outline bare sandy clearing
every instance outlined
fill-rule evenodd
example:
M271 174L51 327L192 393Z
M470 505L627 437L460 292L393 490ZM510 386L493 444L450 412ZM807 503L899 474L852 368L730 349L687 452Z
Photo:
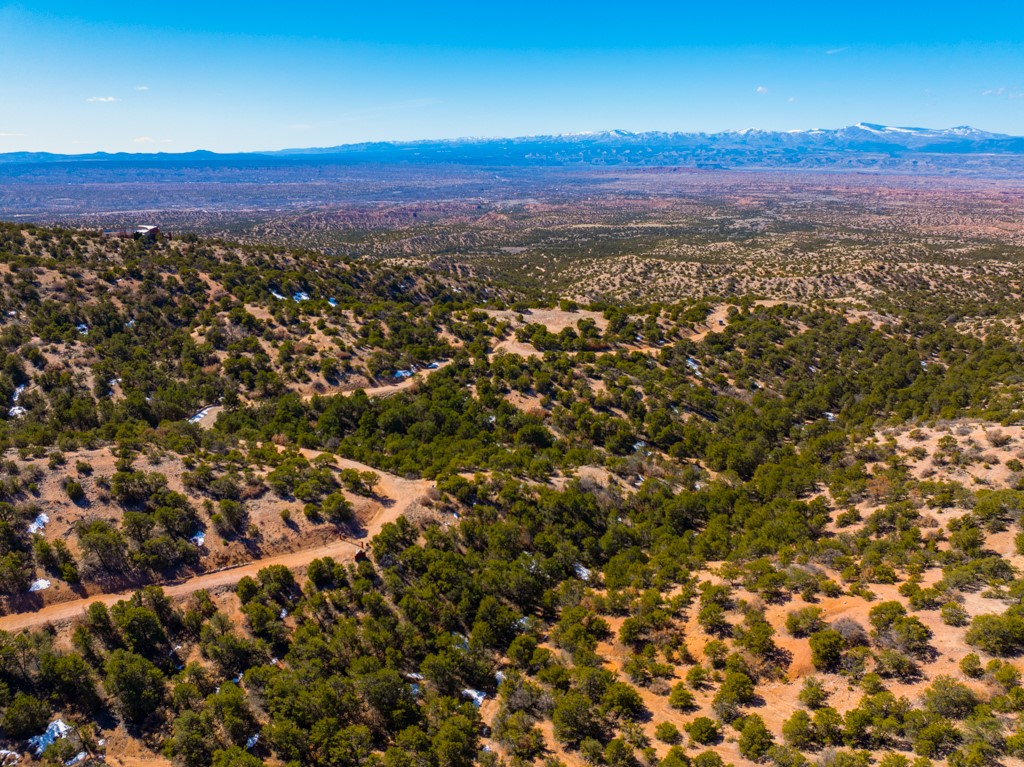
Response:
M892 438L906 455L924 449L925 455L920 458L908 458L914 477L921 479L962 482L968 489L977 490L986 487L1004 487L1009 484L1015 472L1007 466L1007 462L1024 455L1024 426L1016 425L1006 426L973 420L959 420L919 426L910 425L884 432L884 436ZM955 440L951 447L943 447L943 438Z
M557 333L566 328L576 329L581 319L592 319L600 331L604 331L608 325L608 321L602 313L586 310L566 311L558 309L550 309L536 308L522 313L509 310L483 310L490 316L510 323L515 327L520 327L526 324L542 324L552 333ZM519 319L521 313L523 319Z

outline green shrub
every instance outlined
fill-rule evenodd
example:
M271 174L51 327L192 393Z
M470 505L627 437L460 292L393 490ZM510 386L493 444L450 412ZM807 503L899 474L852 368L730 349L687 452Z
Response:
M697 744L706 745L717 742L721 738L721 733L719 727L714 720L704 716L696 718L687 724L685 728L691 739Z
M818 746L817 734L813 725L811 717L805 711L797 709L783 724L782 734L786 744L800 750L812 750Z
M342 523L350 521L354 518L354 508L351 502L349 501L340 493L335 492L328 495L323 499L321 507L322 513L331 521L337 523Z
M46 729L50 714L50 707L44 702L32 696L18 691L4 712L2 722L5 735L10 738L20 739L39 734Z
M657 739L668 744L674 744L678 742L681 736L679 730L675 724L667 721L658 724L655 728L654 734Z
M768 753L774 744L774 738L761 717L756 715L750 715L744 718L738 741L739 752L742 756L753 761L761 761Z
M976 616L972 621L966 635L966 642L992 655L1002 656L1017 655L1024 649L1024 617L1014 613L1008 612L1001 615L993 615L989 614Z
M937 716L954 719L962 719L967 717L978 703L977 698L970 688L948 676L943 675L935 678L932 683L923 693L923 701L926 709Z
M984 670L978 655L974 653L969 653L962 658L959 664L961 671L967 676L973 678L979 678L983 675Z
M809 676L805 680L798 697L801 703L813 710L819 708L824 705L828 698L828 694L824 688L820 680L814 676Z
M822 616L823 612L821 608L815 607L807 607L788 613L786 620L786 628L789 634L795 637L805 637L823 629L825 625Z
M966 610L958 603L954 601L949 601L941 607L941 620L947 625L957 627L967 626L970 621L970 617Z
M69 499L76 503L81 502L85 497L85 492L83 487L79 481L68 478L64 481L64 489Z
M672 688L669 697L669 706L674 709L684 711L695 708L695 696L682 682L677 682Z
M812 662L819 671L834 671L838 670L842 660L842 655L847 643L842 635L832 629L823 629L812 634L809 641L812 655Z

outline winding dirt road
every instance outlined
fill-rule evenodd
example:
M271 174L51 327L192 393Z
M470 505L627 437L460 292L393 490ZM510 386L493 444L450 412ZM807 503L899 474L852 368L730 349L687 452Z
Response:
M301 567L318 558L329 556L342 561L352 559L359 550L359 545L348 540L341 539L322 546L291 553L267 557L236 567L204 574L178 583L162 585L164 592L171 598L185 597L198 590L234 586L245 576L253 576L264 567L280 564L292 568ZM82 617L89 605L95 602L101 602L109 606L132 595L134 590L116 593L99 594L85 598L48 605L35 612L17 613L0 616L0 630L12 632L39 627L48 623L63 623Z
M235 586L244 576L255 576L259 570L271 565L283 565L291 569L305 566L315 559L329 557L339 561L351 561L361 549L359 543L350 539L340 538L329 543L289 553L265 557L238 566L203 574L180 582L161 584L166 595L174 599L181 599L201 589L209 590ZM39 628L44 625L66 623L82 617L90 604L99 601L109 606L132 595L135 589L121 592L98 594L79 599L49 604L35 611L0 615L0 630L10 632ZM395 521L434 484L424 480L408 480L373 469L380 476L379 491L391 501L391 505L383 506L366 525L363 541L371 540L386 523ZM414 376L397 383L364 389L369 397L385 396L414 386L426 377L449 364L447 360L434 369L424 369ZM344 459L337 459L339 468L372 469L368 465ZM505 350L528 356L529 351L503 341L510 346ZM217 415L208 413L203 425L210 425ZM303 450L307 457L314 457L316 452Z
M331 557L338 561L351 561L361 549L360 542L346 538L340 538L326 544L289 553L265 557L238 566L203 574L177 583L160 584L169 597L179 599L199 590L235 586L244 576L255 576L259 570L271 565L283 565L291 569L302 567L319 558ZM14 613L0 616L0 630L10 632L42 627L47 624L65 623L82 617L88 606L95 602L101 602L109 606L120 600L129 598L135 589L123 592L99 594L79 599L47 605L33 612ZM361 541L367 542L377 535L385 524L395 521L434 484L430 481L405 479L377 471L380 478L378 489L389 499L390 505L382 505L379 510L365 525ZM337 463L343 468L369 469L366 465L340 458Z

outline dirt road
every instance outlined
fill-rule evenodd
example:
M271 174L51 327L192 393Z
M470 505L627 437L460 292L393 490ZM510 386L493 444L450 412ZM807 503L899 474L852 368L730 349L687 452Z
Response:
M200 575L178 583L161 584L166 594L172 598L183 598L198 590L235 586L244 576L255 576L262 568L272 565L283 565L291 569L304 566L316 559L330 556L337 561L351 561L360 549L360 544L350 539L340 538L329 543L299 551L266 557L239 566ZM120 600L130 597L134 590L116 593L98 594L80 599L48 605L34 612L16 613L0 616L0 630L10 632L40 627L48 623L58 623L70 621L82 616L89 605L95 602L101 602L109 606ZM407 480L380 472L380 488L391 502L390 506L383 506L366 524L361 542L365 545L389 522L393 522L434 484L425 480ZM367 469L365 465L341 459L342 468L349 467Z
M329 556L339 560L351 559L360 548L357 544L347 540L337 540L323 546L265 558L240 566L197 576L182 582L163 586L164 591L169 597L176 598L184 597L198 590L236 585L245 576L254 576L261 568L279 564L291 568L303 566L315 559ZM65 622L83 616L87 607L94 602L101 602L109 606L120 600L129 598L134 591L127 591L110 594L99 594L81 599L49 605L35 612L9 614L0 617L0 630L14 632L47 624Z
M392 383L369 387L362 387L361 389L369 398L387 396L413 387L434 373L452 363L450 359L436 363L436 367L418 369L414 375ZM337 392L343 396L350 396L360 389Z

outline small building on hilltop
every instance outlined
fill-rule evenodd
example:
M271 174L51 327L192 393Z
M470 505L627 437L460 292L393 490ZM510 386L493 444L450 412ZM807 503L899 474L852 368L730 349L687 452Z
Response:
M160 234L160 230L158 226L152 225L139 225L131 229L127 228L119 229L104 229L102 234L106 237L115 237L123 239L156 239Z

